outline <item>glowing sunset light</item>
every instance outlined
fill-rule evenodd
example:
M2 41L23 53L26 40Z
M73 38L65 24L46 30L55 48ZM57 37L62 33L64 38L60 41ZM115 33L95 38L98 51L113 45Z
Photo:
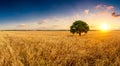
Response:
M100 26L100 30L105 31L111 30L110 29L110 28L108 24L103 24Z

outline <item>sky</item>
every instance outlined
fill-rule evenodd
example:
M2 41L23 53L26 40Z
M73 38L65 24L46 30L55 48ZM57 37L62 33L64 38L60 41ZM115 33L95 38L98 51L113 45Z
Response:
M108 24L112 30L119 30L120 28L120 20L119 13L120 15L120 10L119 5L120 7L120 1L118 0L0 0L0 30L39 30L69 30L69 29L73 22L77 21L78 20L82 20L89 24L91 30L98 29L99 29L99 26L103 24Z

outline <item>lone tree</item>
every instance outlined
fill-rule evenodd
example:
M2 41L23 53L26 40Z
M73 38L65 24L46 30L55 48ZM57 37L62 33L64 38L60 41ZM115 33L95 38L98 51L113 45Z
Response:
M74 33L78 33L80 37L81 35L81 33L87 33L89 31L89 27L87 23L81 20L77 20L79 21L75 21L70 28L70 32L74 34Z

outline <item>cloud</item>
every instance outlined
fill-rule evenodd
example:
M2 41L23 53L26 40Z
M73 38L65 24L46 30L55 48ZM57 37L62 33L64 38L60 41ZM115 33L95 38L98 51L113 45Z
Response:
M40 20L38 23L38 24L42 24L50 21L47 19L42 19L44 20Z
M96 5L95 8L98 9L103 7L103 5L99 4L100 5Z
M120 17L120 14L116 14L116 12L112 12L111 15L114 17Z
M49 29L64 29L69 28L69 27L75 20L79 20L81 18L80 15L81 14L77 14L70 16L65 16L59 17L55 16L57 17L54 16L54 17L42 19L37 23L39 27L37 28L40 29L46 29L44 30ZM39 24L40 24L40 25L39 26Z
M106 6L107 10L113 10L114 8L114 6L107 6L107 8Z
M47 24L60 22L64 22L64 19L62 18L54 17L50 17L52 18L42 19L38 22L39 25L43 24Z
M25 24L21 24L16 27L27 27L27 25Z
M69 16L63 17L53 17L45 19L40 20L38 23L39 24L44 24L42 23L49 24L54 24L58 23L56 24L60 23L58 24L62 23L71 22L71 20L79 18L79 16L77 15L70 17Z
M109 10L113 10L115 7L111 5L107 5L99 4L94 7L97 9L102 9Z
M85 10L84 11L85 14L89 14L89 10L87 9Z
M59 25L54 25L51 27L59 27Z
M44 30L50 30L53 29L51 30L57 29L61 29L62 26L60 25L50 25L48 26L40 26L39 29Z

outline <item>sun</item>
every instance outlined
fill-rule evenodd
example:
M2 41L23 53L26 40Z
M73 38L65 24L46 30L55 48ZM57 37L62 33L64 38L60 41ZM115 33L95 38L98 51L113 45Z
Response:
M107 24L103 24L100 26L100 30L104 31L108 31L109 29L109 25Z

